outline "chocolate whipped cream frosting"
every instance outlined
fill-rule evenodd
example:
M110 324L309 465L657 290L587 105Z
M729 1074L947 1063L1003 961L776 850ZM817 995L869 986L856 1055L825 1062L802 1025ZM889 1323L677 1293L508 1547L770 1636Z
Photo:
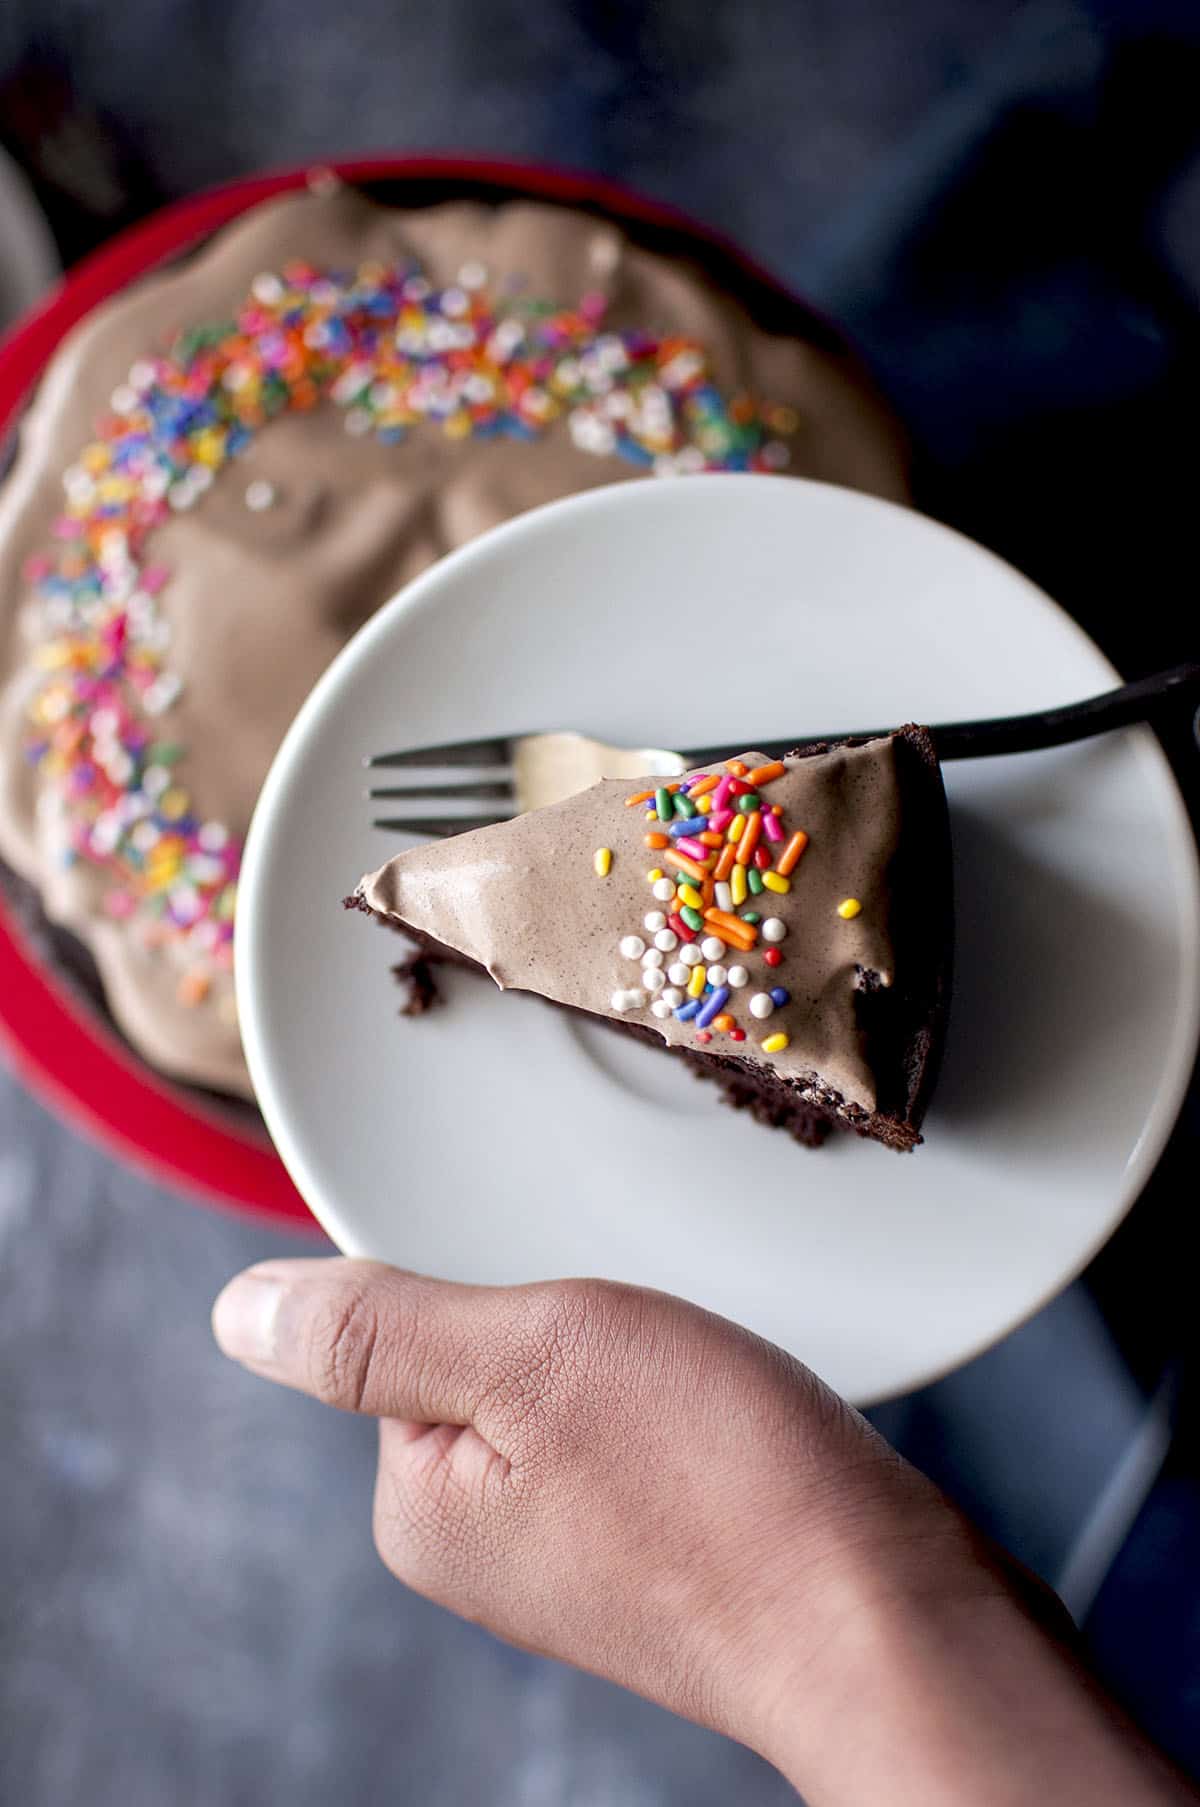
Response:
M656 897L649 875L666 856L646 849L644 808L626 806L626 799L663 781L648 778L639 782L604 780L568 800L500 824L406 851L363 880L358 891L368 907L401 927L416 929L478 963L502 988L524 990L609 1018L652 1026L667 1044L697 1049L697 1024L660 1005L685 986L667 988L685 943L668 929L661 965L649 966L663 914L677 906ZM894 736L859 745L786 761L783 774L763 787L764 799L779 808L787 837L801 829L809 838L783 893L766 890L748 900L761 919L755 946L746 952L731 944L709 959L699 950L722 930L711 922L692 945L729 995L723 1007L746 1039L717 1032L707 1050L763 1063L785 1078L818 1085L869 1113L877 1108L876 1082L855 1008L863 984L890 986L896 978L888 879L904 824ZM764 764L762 754L746 753L741 762L751 770ZM596 869L600 848L612 854L606 876ZM666 984L646 980L654 970L664 972ZM727 982L737 967L745 975L736 986ZM771 1001L772 989L787 994L781 1005ZM767 963L767 949L777 949L778 964Z
M0 857L38 888L47 913L91 948L119 1026L154 1065L190 1080L233 1091L248 1089L227 967L193 984L197 936L147 934L103 865L71 854L62 785L29 755L31 700L46 681L47 616L31 602L28 563L54 544L67 478L140 361L163 352L176 333L229 321L256 283L298 258L320 271L414 263L435 286L458 282L467 266L569 307L599 292L611 327L680 334L706 348L719 389L765 396L794 413L789 470L904 499L903 459L891 421L848 359L757 327L697 269L632 246L616 227L545 205L455 203L402 213L344 191L292 196L254 209L182 263L139 283L89 317L60 346L22 425L15 461L0 493ZM323 400L265 421L245 449L151 533L153 562L165 573L152 605L167 687L156 690L153 735L173 744L172 780L214 848L243 836L268 765L301 700L346 639L387 598L441 554L533 505L637 473L616 454L575 441L562 423L526 440L451 436L422 425L397 444L355 429L345 410ZM473 861L509 862L528 838L554 885L564 884L608 939L615 902L627 903L631 928L641 920L633 858L624 856L608 888L575 882L577 860L588 878L590 816L607 809L607 788L587 802L498 834L410 857L377 885L427 886L501 980L551 990L565 979L566 928L547 917L543 941L514 948L509 930L476 914L492 891L469 882ZM805 1049L783 1063L790 1072L818 1055L861 1097L870 1089L847 1031L840 975L858 958L887 963L878 923L865 912L860 926L825 928L812 942ZM881 819L864 809L835 843L852 867L851 849L874 847ZM597 943L577 979L582 991L615 979L610 945Z

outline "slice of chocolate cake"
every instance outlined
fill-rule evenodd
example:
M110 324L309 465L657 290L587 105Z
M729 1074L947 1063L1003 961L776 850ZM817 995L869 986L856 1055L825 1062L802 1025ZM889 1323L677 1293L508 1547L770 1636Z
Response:
M531 991L559 1005L603 1018L684 1055L696 1070L720 1082L730 1102L812 1144L826 1123L842 1124L898 1150L914 1148L936 1069L949 991L953 916L947 810L934 746L927 730L909 725L888 736L796 751L777 761L752 752L671 783L606 780L563 802L491 827L406 851L363 880L349 902L398 928L415 943L424 962L450 961L484 970L502 987Z

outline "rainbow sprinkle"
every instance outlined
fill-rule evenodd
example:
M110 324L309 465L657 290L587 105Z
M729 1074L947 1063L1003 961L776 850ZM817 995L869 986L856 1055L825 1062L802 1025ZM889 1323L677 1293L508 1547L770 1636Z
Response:
M578 449L614 456L659 475L783 468L790 455L779 435L796 430L794 411L719 392L704 348L687 338L604 328L605 296L588 294L573 308L490 290L481 265L464 266L456 283L435 289L418 267L365 264L350 274L295 261L257 277L233 319L184 332L164 355L140 359L110 397L110 410L63 479L66 506L52 528L54 547L27 563L38 633L26 752L51 792L64 829L65 862L88 861L111 880L103 906L114 919L134 919L146 945L170 944L183 956L179 1000L194 1005L208 995L211 974L230 968L241 842L219 822L204 820L179 772L187 749L158 728L183 687L167 660L171 634L159 600L171 573L148 555L154 531L177 511L190 509L271 419L330 400L343 410L346 433L401 444L415 427L435 428L451 439L537 439L561 421ZM274 505L273 486L260 480L247 486L245 505L256 512Z
M746 1041L748 1028L735 1014L743 1007L754 1025L764 1024L792 1002L789 990L767 978L757 980L748 962L759 957L771 972L781 964L789 926L779 917L743 906L765 891L761 904L788 893L810 839L804 830L787 831L782 808L763 795L787 770L780 760L748 770L744 761L731 759L722 770L696 773L675 785L625 798L626 807L651 802L648 817L667 832L642 838L674 843L663 856L675 870L667 876L658 867L647 875L655 905L642 919L649 943L636 933L620 938L617 952L623 962L641 959L641 986L620 985L612 994L611 1007L622 1014L648 1008L653 1017L691 1025L696 1043L706 1046L721 1034L738 1044ZM774 1023L758 1044L768 1057L785 1052L791 1042L787 1030Z

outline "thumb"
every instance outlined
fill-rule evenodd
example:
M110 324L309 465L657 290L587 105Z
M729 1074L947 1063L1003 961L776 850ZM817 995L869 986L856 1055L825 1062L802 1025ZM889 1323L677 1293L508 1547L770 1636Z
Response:
M379 1263L334 1258L267 1261L230 1280L215 1302L212 1315L213 1336L225 1354L259 1374L346 1410L427 1423L469 1424L507 1355L514 1298L504 1289L465 1286L423 1278Z

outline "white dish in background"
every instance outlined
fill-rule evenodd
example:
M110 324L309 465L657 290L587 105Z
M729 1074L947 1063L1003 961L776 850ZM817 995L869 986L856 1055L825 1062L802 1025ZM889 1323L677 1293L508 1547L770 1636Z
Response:
M239 905L238 994L250 1069L268 1125L300 1190L339 1246L445 1276L500 1283L587 1272L673 1290L737 1319L796 1353L856 1402L870 1402L932 1379L1000 1337L1071 1279L1113 1230L1153 1169L1182 1101L1200 1023L1200 881L1188 818L1162 753L1144 729L1061 750L947 767L959 882L957 974L948 1048L923 1147L908 1157L841 1136L817 1154L718 1105L714 1091L653 1051L462 974L444 982L451 1003L422 1021L401 1020L389 971L399 949L379 927L338 907L359 877L406 843L370 827L361 760L367 752L516 729L571 727L632 744L748 743L907 719L934 721L1038 708L1109 688L1116 676L1093 644L1044 594L991 554L915 513L854 493L799 480L721 475L613 485L530 513L442 560L381 611L343 652L302 709L269 775L251 832Z

